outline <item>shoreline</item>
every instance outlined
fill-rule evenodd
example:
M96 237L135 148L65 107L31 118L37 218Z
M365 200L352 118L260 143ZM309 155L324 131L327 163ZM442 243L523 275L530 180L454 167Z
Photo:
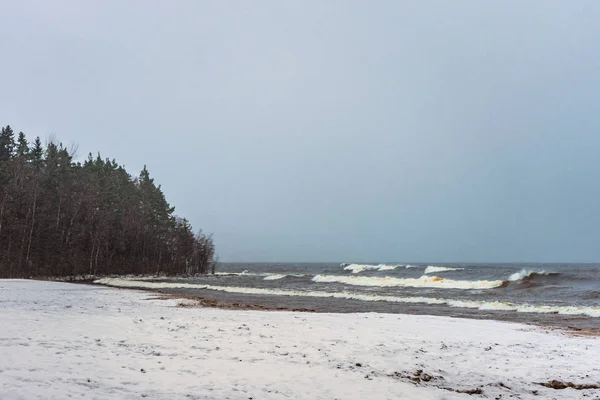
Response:
M319 299L320 305L316 307L297 305L298 306L288 305L277 296L241 295L205 290L167 289L160 289L112 286L93 282L92 285L128 290L138 290L149 293L160 294L159 298L188 300L187 304L182 302L182 307L206 307L219 309L232 310L278 311L293 312L331 314L366 314L370 313L383 314L391 314L384 311L362 310L352 304L359 301L346 300L342 301L329 298ZM547 320L529 320L529 315L510 312L494 311L484 312L477 310L454 308L426 304L400 307L392 315L413 315L438 316L472 320L482 320L497 321L520 324L552 330L563 331L571 335L600 337L600 328L588 326L587 321L593 320L589 317L585 318L568 316L546 315ZM332 307L331 303L339 304L344 303L349 305L344 310L339 306ZM79 284L91 284L84 282L72 282Z
M497 321L418 315L363 313L282 312L194 307L197 301L146 290L121 290L101 285L75 285L55 282L24 280L0 281L0 318L11 321L0 333L0 398L63 398L67 395L115 400L125 398L169 399L182 398L212 398L284 400L290 398L318 400L355 398L463 400L473 397L489 399L508 398L530 399L559 397L569 399L600 395L600 368L595 361L600 355L596 337L580 337L538 327Z

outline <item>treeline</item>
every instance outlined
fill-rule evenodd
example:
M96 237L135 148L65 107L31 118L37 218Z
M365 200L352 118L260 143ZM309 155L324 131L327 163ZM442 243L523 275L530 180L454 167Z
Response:
M6 278L122 274L163 274L172 275L214 272L215 250L211 236L193 232L190 224L186 219L175 216L160 187L156 185L145 166L138 177L133 177L115 161L90 155L84 163L73 162L73 151L52 140L43 146L39 136L30 143L21 131L16 135L9 125L2 128L0 135L0 277Z

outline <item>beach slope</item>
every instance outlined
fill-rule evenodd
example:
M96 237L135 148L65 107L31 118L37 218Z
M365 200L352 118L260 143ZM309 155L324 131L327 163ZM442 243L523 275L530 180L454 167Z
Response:
M600 390L589 387L600 384L600 346L597 337L580 337L519 324L427 316L376 314L328 314L230 310L193 307L190 300L158 300L152 293L95 286L23 280L0 280L0 399L63 399L67 397L97 399L387 399L559 398L564 399L597 398ZM550 387L573 384L576 388L554 389L540 384L555 381Z

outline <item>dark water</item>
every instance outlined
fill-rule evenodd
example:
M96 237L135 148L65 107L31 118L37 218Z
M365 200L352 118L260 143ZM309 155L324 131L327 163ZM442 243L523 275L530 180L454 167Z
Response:
M580 327L600 327L600 264L457 264L397 263L351 265L327 264L222 263L215 276L162 281L185 283L187 287L170 289L217 299L289 308L305 308L331 312L394 312L460 316L503 319L552 325L566 325Z

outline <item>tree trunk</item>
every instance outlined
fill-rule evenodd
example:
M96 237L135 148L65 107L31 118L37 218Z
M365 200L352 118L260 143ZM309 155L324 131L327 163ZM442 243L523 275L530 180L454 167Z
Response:
M56 225L56 230L58 230L60 221L60 215L62 203L62 196L61 198L59 194L59 200L57 216Z
M37 200L37 184L34 191L34 198L32 210L32 220L30 232L29 237L29 241L26 259L26 263L28 263L29 265L30 260L31 250L31 246L33 235L35 223L36 210Z
M94 248L95 243L92 232L91 234L90 232L92 248L91 249L89 264L89 275L93 275L93 258L95 247Z
M0 207L0 240L1 238L2 228L3 224L3 220L5 204L8 197L8 192L7 192L4 197L4 198Z
M29 220L29 216L31 212L31 208L28 208L28 210L23 227L22 231L21 248L19 252L19 260L17 266L18 269L21 270L24 252L25 252L25 246L27 234L27 225Z
M95 271L97 270L98 266L98 261L100 249L100 243L98 243L98 245L96 247L95 264L94 270L94 274L91 275L95 275Z

